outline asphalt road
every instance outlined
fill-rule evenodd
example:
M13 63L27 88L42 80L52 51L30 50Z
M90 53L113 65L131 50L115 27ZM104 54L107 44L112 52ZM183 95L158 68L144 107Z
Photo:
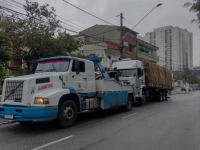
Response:
M5 125L0 125L0 149L3 150L31 149L38 150L40 149L45 150L120 150L200 150L200 92L196 92L189 94L173 95L168 101L159 103L157 102L151 102L144 106L143 107L135 106L131 112L123 112L116 109L100 112L86 113L79 115L76 125L67 129L59 129L55 126L53 121L35 122L29 125L23 126L18 123L14 123Z

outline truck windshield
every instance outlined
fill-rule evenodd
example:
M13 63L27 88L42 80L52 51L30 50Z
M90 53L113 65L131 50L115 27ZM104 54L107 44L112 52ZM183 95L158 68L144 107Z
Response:
M121 78L122 77L131 77L136 76L136 69L122 69L124 70L119 70Z
M48 60L39 62L36 69L36 73L41 72L64 72L68 71L69 66L70 62L70 59L58 59L56 60Z

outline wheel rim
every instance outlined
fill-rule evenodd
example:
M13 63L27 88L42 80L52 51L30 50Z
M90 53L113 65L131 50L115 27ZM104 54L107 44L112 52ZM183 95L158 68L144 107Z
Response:
M63 117L65 121L71 120L74 116L74 110L69 106L65 108L63 112Z

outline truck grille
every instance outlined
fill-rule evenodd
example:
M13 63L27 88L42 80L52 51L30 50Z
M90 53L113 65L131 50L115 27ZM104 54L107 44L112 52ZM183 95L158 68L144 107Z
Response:
M22 98L23 92L24 81L6 81L6 85L5 92L4 101L9 100L14 100L14 102L21 102Z

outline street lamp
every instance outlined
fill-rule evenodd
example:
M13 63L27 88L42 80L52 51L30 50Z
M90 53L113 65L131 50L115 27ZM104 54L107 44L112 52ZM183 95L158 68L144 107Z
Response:
M141 23L154 9L161 6L163 4L161 3L158 4L146 15L132 28L123 38L124 39L131 31L132 30L136 27L137 27L137 25Z

